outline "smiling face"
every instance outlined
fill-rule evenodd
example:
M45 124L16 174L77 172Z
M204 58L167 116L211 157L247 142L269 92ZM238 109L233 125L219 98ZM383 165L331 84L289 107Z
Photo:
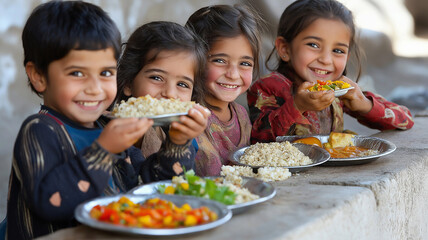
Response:
M159 99L164 98L170 98L179 99L182 101L189 101L191 100L194 83L195 73L195 58L191 53L180 51L161 51L153 62L146 64L137 75L132 83L132 86L126 87L124 90L125 95L137 97L144 96L148 94L152 97Z
M110 48L107 49L90 51L88 50L71 50L65 57L50 63L48 67L47 80L45 83L43 94L44 105L53 109L73 121L85 127L93 127L94 123L113 101L116 95L117 90L116 83L116 60L114 56L114 51Z
M222 107L235 100L238 96L246 91L249 87L252 81L252 77L254 65L254 58L250 43L242 34L240 36L232 38L222 38L216 41L210 48L207 65L206 86L210 94L206 97L206 101L213 106Z
M351 34L348 27L342 21L321 18L316 20L302 31L292 40L291 44L285 43L283 39L277 45L278 52L284 61L290 62L297 75L304 81L316 82L318 80L326 81L327 80L335 80L342 76L349 56L349 47L351 38Z

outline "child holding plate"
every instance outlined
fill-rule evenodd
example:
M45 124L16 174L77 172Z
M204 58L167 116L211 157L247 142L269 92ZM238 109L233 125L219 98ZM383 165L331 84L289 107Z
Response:
M191 31L176 23L164 21L155 21L143 25L136 29L125 44L125 48L119 61L118 72L118 95L116 99L116 103L127 100L131 97L140 97L148 95L157 99L174 99L182 101L194 101L198 103L202 102L202 78L206 62L205 57L206 52L198 38ZM148 157L162 149L170 155L187 157L196 153L198 147L194 138L204 131L207 125L207 121L210 111L196 103L193 108L189 110L187 115L180 116L179 121L173 121L170 125L151 127L134 145L142 150L143 155ZM178 165L173 168L177 174L183 173L182 167ZM192 164L185 167L189 170L194 167L194 158L192 158ZM157 169L159 165L153 165ZM159 164L163 164L160 159Z
M356 30L351 12L339 2L334 0L299 0L288 6L281 16L274 48L266 61L266 66L274 72L253 83L249 90L247 97L252 124L251 143L275 141L276 136L290 135L328 134L332 132L342 132L344 124L343 117L343 111L356 118L361 123L369 127L381 130L398 129L404 130L412 127L414 123L410 112L407 108L388 101L379 95L361 90L357 83L346 77L346 65L351 54L355 54L355 58L359 60L358 47L355 34ZM336 98L334 90L320 91L313 91L314 84L323 84L328 80L333 81L338 80L353 86L343 95ZM278 58L278 64L273 70L267 64L276 51Z

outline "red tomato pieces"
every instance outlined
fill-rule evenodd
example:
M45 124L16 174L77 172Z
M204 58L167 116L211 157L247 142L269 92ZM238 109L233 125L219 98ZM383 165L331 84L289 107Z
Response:
M218 217L216 213L212 211L207 207L203 206L199 208L192 209L190 205L186 203L182 206L178 207L172 202L157 198L148 199L144 204L137 204L125 197L121 197L117 202L113 202L105 206L97 205L92 208L90 212L91 217L100 221L120 225L132 227L161 228L173 228L193 226L203 224L217 220Z

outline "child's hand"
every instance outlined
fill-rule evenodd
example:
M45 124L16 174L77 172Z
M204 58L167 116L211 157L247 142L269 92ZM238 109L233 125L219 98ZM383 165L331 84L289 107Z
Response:
M153 120L144 118L143 119L133 118L118 118L110 121L105 127L97 140L98 142L103 148L112 153L119 153L125 150L133 145L138 139L142 137L147 130L153 125Z
M335 98L333 90L327 91L323 91L311 92L306 89L315 84L311 82L303 82L298 88L296 93L294 97L295 104L298 110L302 113L308 111L319 111L324 109L331 105Z
M188 116L180 116L180 122L173 122L170 127L169 134L170 139L174 144L181 145L194 138L201 134L207 126L208 117L211 115L210 111L200 105L196 104L193 108L188 111Z
M339 98L346 107L352 111L361 113L362 114L366 113L370 111L373 105L372 101L365 97L358 85L358 84L354 82L348 78L344 76L337 80L340 80L346 82L350 84L354 87L354 89L350 89L346 94L340 97Z

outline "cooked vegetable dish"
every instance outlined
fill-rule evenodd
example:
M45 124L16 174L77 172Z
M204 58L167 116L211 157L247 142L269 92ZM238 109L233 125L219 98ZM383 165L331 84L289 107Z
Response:
M212 211L207 207L203 206L199 208L193 208L187 203L179 207L172 202L158 198L151 198L141 204L132 202L131 200L123 196L117 201L111 203L106 206L97 205L92 208L89 215L96 220L117 225L121 225L130 227L159 228L173 228L188 227L203 224L217 220L218 217L216 213Z

